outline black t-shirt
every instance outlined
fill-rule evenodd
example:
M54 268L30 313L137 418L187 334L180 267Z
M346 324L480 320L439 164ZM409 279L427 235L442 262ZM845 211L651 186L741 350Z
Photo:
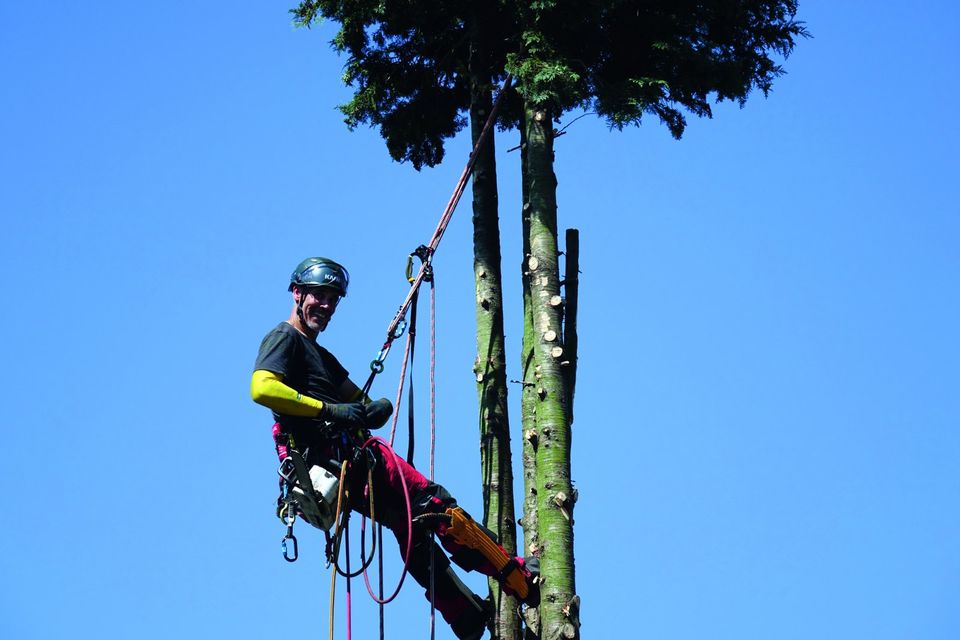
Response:
M300 333L287 322L282 322L268 333L262 341L254 369L270 371L283 376L283 382L303 395L327 402L342 402L337 393L348 377L348 372L332 354L324 348ZM275 420L280 423L285 432L302 434L306 431L315 431L317 425L313 418L284 415L273 412Z

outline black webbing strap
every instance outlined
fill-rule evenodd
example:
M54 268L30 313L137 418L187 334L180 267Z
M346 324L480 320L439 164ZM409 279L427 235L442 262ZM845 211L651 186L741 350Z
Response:
M408 365L409 369L408 408L408 443L406 459L408 464L413 465L415 446L414 375L414 371L417 313L419 292L416 292L412 299L410 310L410 320L408 330L408 336L410 348Z

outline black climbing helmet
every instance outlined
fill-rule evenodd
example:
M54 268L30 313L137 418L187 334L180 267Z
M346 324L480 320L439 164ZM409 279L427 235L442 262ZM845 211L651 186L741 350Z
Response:
M292 291L294 285L310 287L328 287L334 289L341 297L346 296L349 279L349 274L343 266L325 257L310 257L299 263L291 275L288 290Z

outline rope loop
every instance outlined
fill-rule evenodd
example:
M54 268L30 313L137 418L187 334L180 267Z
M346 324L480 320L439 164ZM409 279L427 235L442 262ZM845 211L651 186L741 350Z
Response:
M370 583L366 564L362 569L365 585L369 594L375 602L381 605L386 604L394 600L400 591L408 571L412 548L413 527L412 508L409 491L404 476L400 472L399 477L405 502L407 521L407 542L404 554L404 563L400 578L393 593L388 597L384 598L374 593ZM395 462L399 459L396 454L386 441L376 436L372 436L360 447L365 450L376 444L383 445L380 449L381 453L391 456ZM373 515L372 487L371 489L371 519ZM368 478L368 482L372 482L372 473Z

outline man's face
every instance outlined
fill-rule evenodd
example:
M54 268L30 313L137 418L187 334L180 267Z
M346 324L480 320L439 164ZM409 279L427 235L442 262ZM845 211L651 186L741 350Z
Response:
M332 289L328 287L310 287L301 290L300 295L304 297L302 307L303 321L310 330L316 333L324 331L336 309L340 296Z

